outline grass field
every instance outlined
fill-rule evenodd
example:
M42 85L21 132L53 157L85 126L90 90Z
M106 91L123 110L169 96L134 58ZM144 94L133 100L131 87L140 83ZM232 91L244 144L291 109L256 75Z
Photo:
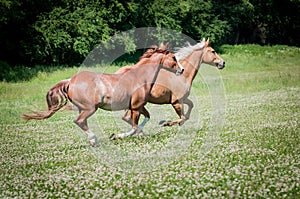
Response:
M133 137L111 142L108 138L111 133L123 132L131 128L120 119L123 112L108 112L100 110L89 120L89 124L100 140L100 146L96 148L90 147L86 137L73 122L76 112L70 111L61 111L48 120L24 122L19 115L32 109L41 110L46 108L45 94L49 88L62 79L68 78L84 68L62 68L50 72L46 71L37 73L30 81L12 83L0 82L0 124L1 128L0 141L0 198L300 198L300 75L300 49L286 46L263 47L255 45L243 45L239 46L223 46L223 57L227 65L222 71L203 65L193 84L191 98L195 104L192 114L192 118L180 127L163 128L158 126L160 119L176 119L176 114L169 105L160 106L150 104L146 105L152 117L144 130L147 135L143 138ZM114 72L118 67L89 68L95 71Z

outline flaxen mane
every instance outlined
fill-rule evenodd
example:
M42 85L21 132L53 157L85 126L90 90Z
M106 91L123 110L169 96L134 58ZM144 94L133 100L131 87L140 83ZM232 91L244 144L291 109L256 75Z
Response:
M180 48L179 47L176 51L175 55L178 61L179 61L185 58L189 55L195 50L199 50L203 48L205 46L205 42L203 41L200 43L195 44L197 45L190 45L189 41L185 47Z

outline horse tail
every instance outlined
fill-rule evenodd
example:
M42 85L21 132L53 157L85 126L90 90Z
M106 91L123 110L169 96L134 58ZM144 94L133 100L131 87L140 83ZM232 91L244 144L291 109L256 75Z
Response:
M25 120L32 120L30 119L41 120L46 119L50 117L56 112L67 104L68 100L68 94L67 94L69 87L69 80L63 80L59 82L48 91L46 97L48 108L48 110L43 112L31 111L31 115L25 114L23 114L22 117Z

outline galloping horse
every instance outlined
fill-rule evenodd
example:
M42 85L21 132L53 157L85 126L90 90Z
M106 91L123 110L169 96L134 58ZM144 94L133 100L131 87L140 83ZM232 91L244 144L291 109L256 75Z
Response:
M34 119L39 120L45 119L51 117L53 114L66 105L68 100L74 104L79 109L79 115L74 121L87 135L91 145L94 146L98 143L96 136L89 128L87 124L87 119L96 112L98 108L115 111L116 110L123 110L127 109L131 110L132 129L125 133L116 136L121 138L126 136L133 135L138 129L142 129L146 122L149 120L150 116L149 112L144 107L149 97L150 91L159 72L161 68L167 69L170 73L175 73L175 70L181 70L178 66L175 56L166 48L158 48L157 46L153 46L142 55L138 63L131 67L131 69L121 74L108 74L89 72L81 72L75 75L71 78L67 80L63 80L58 83L48 91L46 96L48 107L48 111L44 112L32 112L32 115L23 114L23 118L26 120ZM141 113L145 116L144 121L138 127L138 121Z
M177 59L181 63L184 68L183 74L179 76L175 76L175 75L167 71L162 71L159 73L155 83L151 90L148 102L155 104L172 104L172 105L179 117L179 119L172 121L164 121L160 124L163 126L171 126L175 124L182 125L185 121L189 119L193 106L193 102L188 98L193 81L199 69L201 64L204 63L217 67L219 69L223 69L225 66L225 61L219 57L213 48L209 46L209 38L207 41L203 40L203 41L193 46L190 45L186 47L180 48L175 55ZM131 112L129 109L122 118L127 122L130 122L130 116ZM188 111L184 116L183 104L188 104Z

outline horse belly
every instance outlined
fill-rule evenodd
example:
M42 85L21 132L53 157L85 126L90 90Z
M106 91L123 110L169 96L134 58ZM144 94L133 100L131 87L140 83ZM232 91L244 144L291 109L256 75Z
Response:
M130 97L125 94L118 92L119 93L112 92L111 95L103 95L101 101L100 105L99 103L99 108L106 110L114 111L123 110L129 108L130 98Z
M171 91L165 87L155 84L152 89L149 96L148 100L150 103L159 104L166 104L170 103L171 99L171 95L172 95Z
M129 102L127 103L123 103L117 102L119 103L113 103L103 104L99 105L99 108L104 109L102 110L114 111L124 110L129 108Z
M172 78L169 77L168 79L162 79L163 77L159 75L158 79L155 83L151 90L149 99L147 100L151 103L158 104L169 104L186 97L188 95L189 91L189 87L188 83L181 78L176 76Z

